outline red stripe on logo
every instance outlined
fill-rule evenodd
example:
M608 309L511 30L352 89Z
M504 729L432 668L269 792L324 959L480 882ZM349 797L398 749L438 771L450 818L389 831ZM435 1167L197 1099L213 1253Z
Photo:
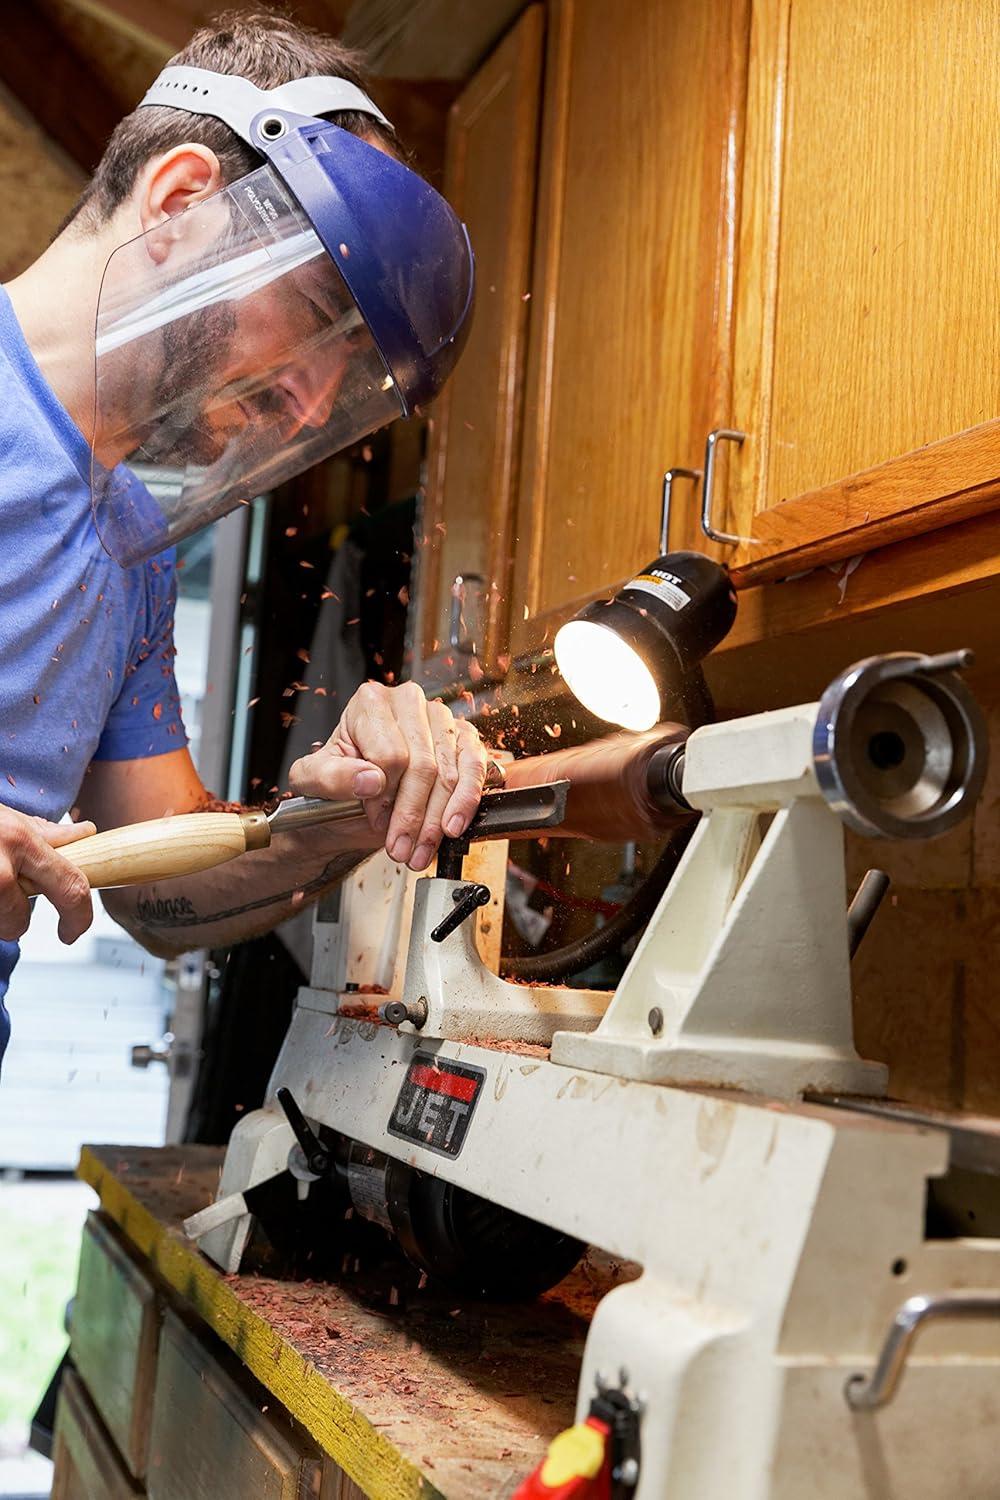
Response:
M433 1092L467 1102L471 1102L475 1096L479 1080L473 1077L468 1077L446 1071L435 1069L422 1064L415 1064L410 1069L409 1082Z

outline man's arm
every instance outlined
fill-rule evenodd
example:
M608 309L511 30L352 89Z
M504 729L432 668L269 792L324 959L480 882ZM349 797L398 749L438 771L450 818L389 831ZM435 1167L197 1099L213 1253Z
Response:
M194 948L227 946L266 932L337 883L373 850L344 849L319 829L284 835L273 847L243 856L223 866L191 876L140 887L104 892L102 898L109 913L150 952L167 959Z
M427 868L444 832L462 832L477 809L487 762L477 734L438 703L428 703L420 689L410 684L394 690L367 683L353 698L330 742L291 767L292 791L333 800L361 797L371 830L367 848L344 847L343 836L331 825L281 835L270 849L249 853L213 870L151 885L105 892L106 909L151 952L167 957L198 947L227 945L267 931L337 882L367 854L384 845L392 857L417 869ZM211 802L186 749L138 761L102 761L92 764L80 793L80 811L102 829L210 806Z

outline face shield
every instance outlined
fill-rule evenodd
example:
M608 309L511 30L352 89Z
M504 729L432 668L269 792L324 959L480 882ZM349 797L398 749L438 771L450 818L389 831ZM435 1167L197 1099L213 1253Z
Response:
M331 124L278 110L273 101L284 92L319 86L352 87L339 80L307 79L264 94L245 81L181 68L166 70L150 95L183 79L216 80L206 113L232 112L235 88L243 115L253 107L254 120L240 131L270 159L262 168L114 251L103 275L96 321L96 395L92 466L94 521L103 546L123 566L139 562L385 425L436 393L463 346L472 294L472 267L467 235L444 200L399 162ZM164 472L155 499L130 471L133 465Z
M95 522L104 547L126 565L172 543L394 419L403 409L393 379L353 298L307 218L290 197L273 168L267 166L114 252L105 271L96 321ZM152 512L131 476L114 466L120 461L167 470L174 481Z

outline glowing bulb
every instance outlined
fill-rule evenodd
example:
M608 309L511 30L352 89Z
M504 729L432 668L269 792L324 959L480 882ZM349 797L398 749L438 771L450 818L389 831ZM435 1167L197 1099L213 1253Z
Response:
M656 724L660 717L660 694L652 674L636 650L610 628L587 620L573 620L562 626L555 639L554 650L559 671L570 690L582 704L599 718L631 730L645 730Z

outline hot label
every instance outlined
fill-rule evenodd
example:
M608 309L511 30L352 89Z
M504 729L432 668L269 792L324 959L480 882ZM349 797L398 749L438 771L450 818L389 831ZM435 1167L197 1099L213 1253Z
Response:
M412 1059L400 1089L387 1127L390 1134L434 1151L454 1157L458 1155L464 1142L481 1087L486 1075L483 1069L418 1051Z
M676 612L685 608L692 602L682 586L682 581L664 570L654 568L645 573L637 576L628 583L627 589L651 594L660 599Z

